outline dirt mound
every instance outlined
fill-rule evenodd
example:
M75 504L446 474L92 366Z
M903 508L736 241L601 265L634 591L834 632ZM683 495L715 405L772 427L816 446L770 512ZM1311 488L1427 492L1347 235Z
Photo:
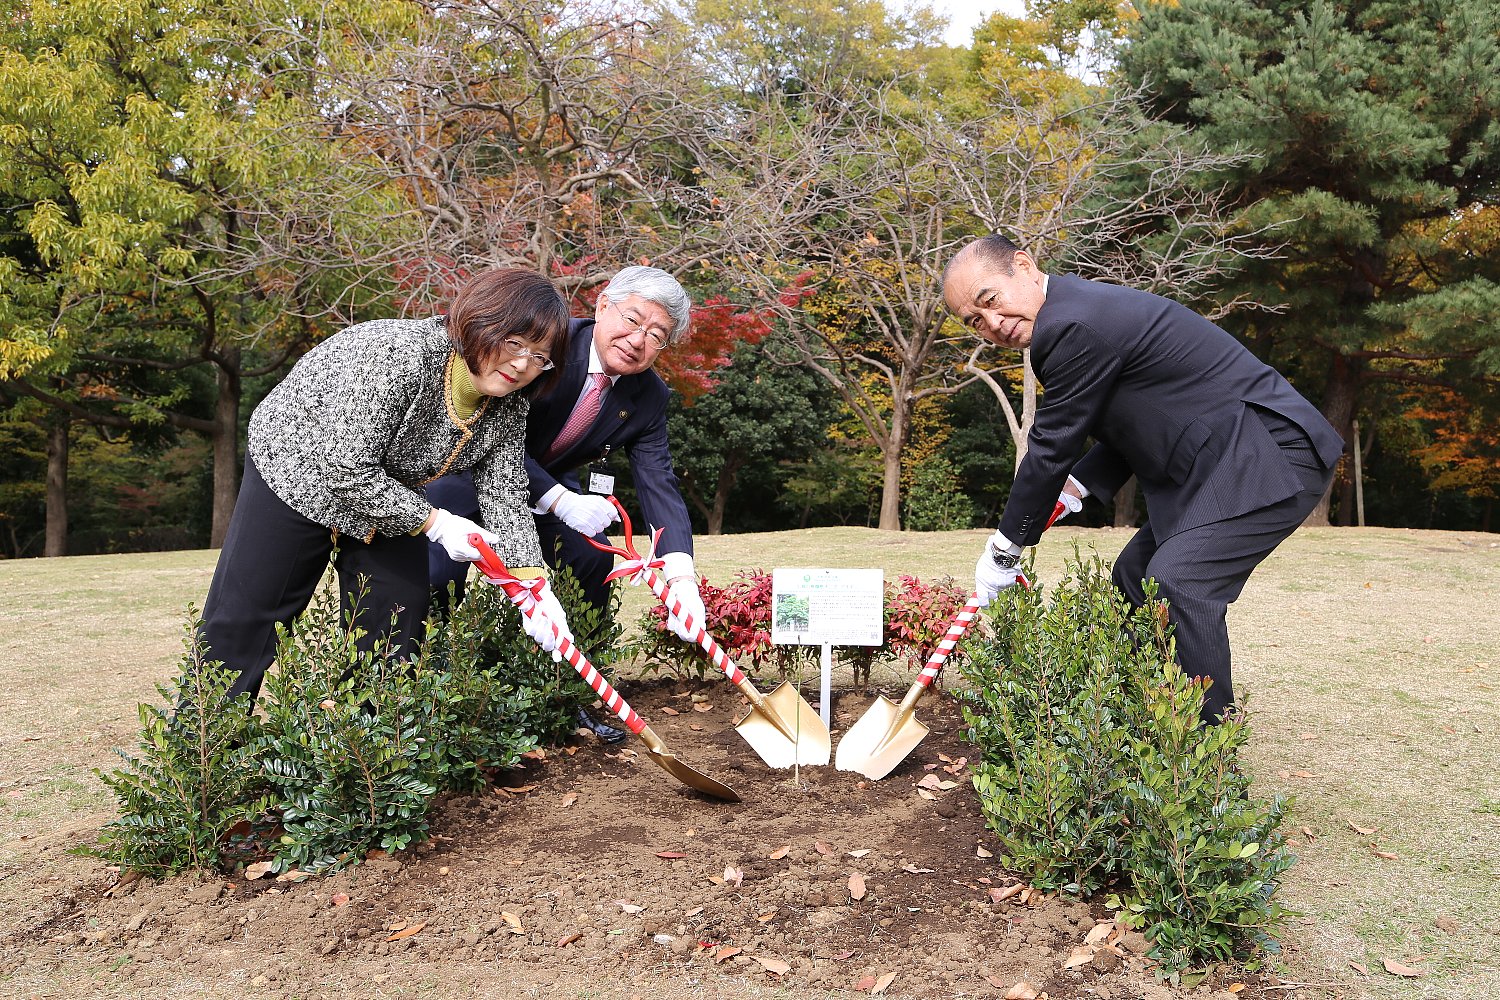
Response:
M654 680L628 683L627 695L675 753L697 769L734 787L745 801L728 805L700 798L629 747L609 748L591 737L502 775L490 795L446 798L433 810L433 840L399 856L377 856L343 873L299 882L180 879L112 886L99 870L57 898L64 901L6 943L0 969L22 982L91 968L135 992L185 981L230 982L275 993L316 995L346 981L431 983L467 992L482 982L507 995L546 995L551 985L596 980L599 988L692 980L735 992L735 984L874 991L897 997L1000 996L1021 980L1054 997L1144 995L1161 989L1140 973L1144 940L1102 927L1086 905L1030 892L998 866L972 790L957 707L942 694L929 694L918 711L933 732L890 777L876 783L827 766L794 773L767 769L731 728L743 700L726 684ZM873 694L846 692L835 698L835 740L869 705Z

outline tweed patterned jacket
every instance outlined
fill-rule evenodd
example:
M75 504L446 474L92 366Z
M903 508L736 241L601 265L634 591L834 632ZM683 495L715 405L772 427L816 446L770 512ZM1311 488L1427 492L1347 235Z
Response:
M248 452L274 495L307 518L368 542L377 533L394 536L412 532L424 522L432 508L417 489L441 474L473 468L482 522L502 538L497 553L512 566L539 566L543 561L528 501L528 483L523 462L528 399L520 394L484 398L467 422L452 413L445 378L449 358L455 354L442 317L423 320L380 320L359 324L335 334L306 354L255 410L250 420Z

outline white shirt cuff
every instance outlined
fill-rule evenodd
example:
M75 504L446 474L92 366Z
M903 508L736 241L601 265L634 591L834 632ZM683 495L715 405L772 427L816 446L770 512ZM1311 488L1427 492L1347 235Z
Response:
M997 550L1010 555L1019 555L1023 548L1018 544L1012 542L997 529L990 538L989 544Z
M552 506L562 494L568 492L565 486L559 483L543 494L536 505L531 508L535 514L544 514L549 513Z
M1086 498L1091 495L1089 490L1078 480L1070 474L1068 477L1067 482L1073 486L1081 498Z

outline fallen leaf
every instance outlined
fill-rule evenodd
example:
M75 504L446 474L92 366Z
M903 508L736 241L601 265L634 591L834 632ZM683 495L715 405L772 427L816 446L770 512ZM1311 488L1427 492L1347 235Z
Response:
M350 900L348 894L342 892L333 895L330 901L332 906L336 907L340 907L348 904Z
M281 883L293 883L303 881L311 877L311 873L295 869L290 869L277 876L276 882Z
M704 909L704 906L699 906L684 913L684 917L692 917L702 913Z
M696 724L691 724L690 727L691 730L697 732L702 732L704 727L700 725Z
M683 859L687 857L686 853L675 851L659 851L654 855L659 858L672 860Z
M1107 921L1096 924L1087 934L1085 938L1085 944L1095 944L1106 939L1113 931L1116 925L1111 921Z
M852 899L857 901L863 899L866 893L865 879L861 873L855 873L850 876L848 884L849 891Z
M993 853L981 845L977 845L976 848L976 857L982 859L994 857Z
M923 874L932 873L934 869L926 868L920 868L913 864L907 864L902 867L902 870L912 874Z
M726 884L732 884L738 887L742 886L744 878L744 874L743 870L728 865L724 870L723 879Z
M720 964L732 957L742 952L743 948L732 946L726 946L719 949L713 956L713 960L716 964Z
M1076 969L1088 964L1093 959L1094 949L1088 946L1078 946L1073 949L1068 958L1063 964L1062 969L1067 970Z
M775 918L777 911L773 909L774 910L761 914L756 917L757 922L762 923L766 923Z
M418 933L426 926L426 922L420 922L403 928L388 936L385 940L389 942L398 940L410 937Z
M831 856L836 853L832 847L823 841L815 841L814 848L817 853L824 856Z
M1377 828L1364 828L1357 825L1351 821L1346 821L1351 829L1358 834L1364 836L1368 836L1374 834Z
M503 790L512 795L520 795L534 790L539 786L534 783L529 785L517 786L502 786Z
M523 753L519 756L523 759L542 761L546 761L546 752L544 748L537 748Z
M508 911L502 911L501 915L502 919L508 926L511 934L520 935L525 933L522 924L521 918L517 915Z
M667 706L663 706L661 710L664 715L671 716L679 716L681 713L677 710Z
M863 857L871 853L871 849L861 849L847 852L848 856L858 859Z
M636 914L642 912L645 908L640 905L629 903L622 899L618 899L613 902L620 907L622 911L628 914Z
M1438 916L1434 922L1436 927L1446 933L1453 934L1458 932L1460 928L1458 923L1452 918L1447 916Z
M936 790L942 787L942 779L939 779L936 774L927 774L921 780L917 782L917 787Z
M560 808L567 808L573 805L577 800L579 796L577 792L568 792L563 796L560 804Z
M702 702L704 703L695 703L692 707L693 711L700 713L705 713L712 711L713 707L712 703Z
M938 756L941 761L947 763L952 763L954 759L940 752Z
M330 711L337 707L337 702L331 699L325 699L319 703L319 707L325 711Z
M408 927L408 922L404 920L396 920L386 925L385 929L389 931L398 931Z
M997 903L1002 902L1021 893L1025 887L1023 884L1015 884L1001 888L990 888L989 893L991 901Z
M1350 967L1364 975L1369 976L1370 972L1367 966L1357 961L1350 960L1348 964Z
M876 977L869 975L865 975L855 982L852 988L856 991L864 992L869 990L876 984Z
M923 798L929 800L936 800L937 798L936 794L924 788L919 788L917 791L918 795Z
M1387 958L1383 960L1383 965L1386 971L1396 976L1412 978L1423 976L1426 970L1418 970Z
M790 845L785 845L768 855L769 860L780 860L786 857L789 853L791 849Z
M958 782L951 780L943 780L938 783L939 790L950 790L958 786Z
M1399 856L1395 853L1386 851L1372 850L1372 853L1376 856L1384 859L1393 860L1397 860Z
M245 870L245 877L247 881L252 881L260 879L270 872L273 866L273 862L259 862L249 865Z
M1010 987L1004 995L1005 1000L1036 1000L1038 995L1036 989L1030 984L1024 981L1019 981ZM998 986L1002 984L998 983L994 984Z
M1232 994L1236 994L1240 992L1245 988L1245 984L1241 982L1236 982L1226 986L1226 991Z
M828 957L834 961L843 961L853 956L854 952L849 950L843 950Z
M562 748L564 753L570 757L578 753L581 748L576 746L567 746Z
M767 957L755 955L750 955L750 957L768 971L779 977L790 971L790 965L784 961L771 957Z
M560 938L557 942L556 947L561 948L566 947L580 940L584 936L580 933L576 932Z
M884 992L891 984L895 979L897 975L897 971L891 971L881 976L875 983L870 991L871 995L878 995Z

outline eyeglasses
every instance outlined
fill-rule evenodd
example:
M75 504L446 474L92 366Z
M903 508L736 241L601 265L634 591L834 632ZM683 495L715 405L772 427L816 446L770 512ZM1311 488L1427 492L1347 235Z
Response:
M514 337L506 337L501 342L501 348L508 356L524 359L535 364L543 371L553 370L554 365L548 355L528 348L523 341Z
M627 329L631 335L641 334L657 350L665 349L668 345L669 339L667 335L654 328L648 328L621 310L617 303L611 301L610 305L615 308L624 322Z

